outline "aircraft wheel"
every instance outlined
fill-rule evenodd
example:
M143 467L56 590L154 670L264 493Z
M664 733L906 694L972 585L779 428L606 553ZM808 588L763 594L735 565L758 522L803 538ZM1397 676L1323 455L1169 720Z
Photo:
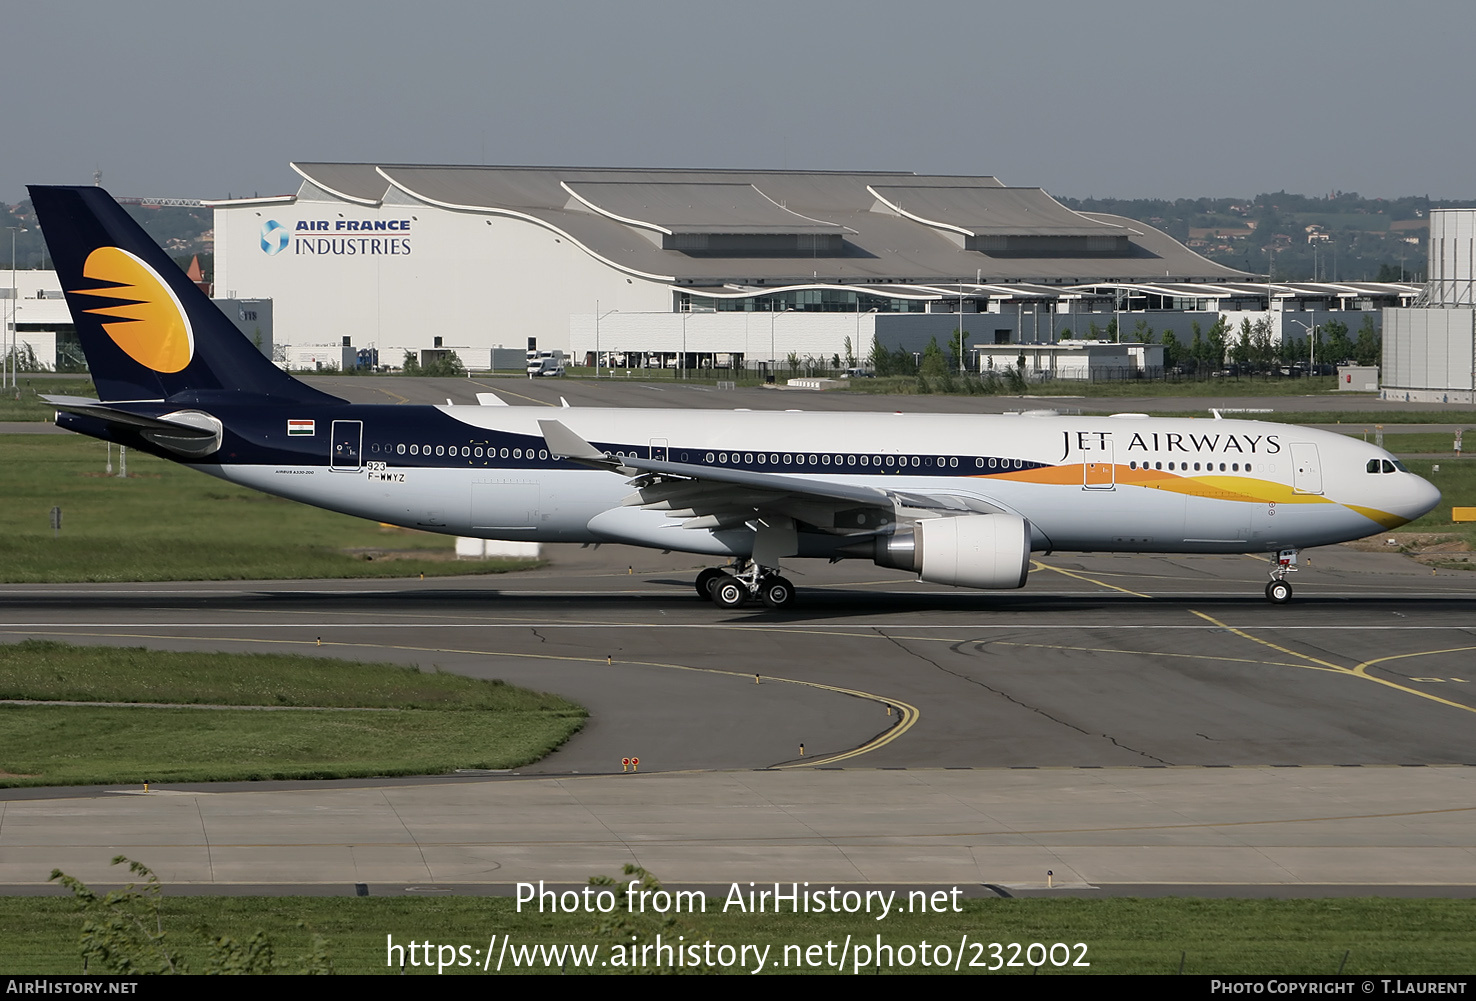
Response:
M729 575L723 570L715 568L707 568L700 572L695 581L695 588L700 599L713 600L713 590L718 581L724 577Z
M761 589L762 600L767 607L773 610L783 610L793 605L795 598L795 589L791 582L781 576L776 576L765 582Z
M735 609L744 605L747 601L749 596L747 588L738 580L728 577L727 579L717 581L713 587L712 594L712 599L718 607Z
M1290 584L1280 579L1266 584L1266 596L1272 603L1283 604L1289 602L1293 592Z

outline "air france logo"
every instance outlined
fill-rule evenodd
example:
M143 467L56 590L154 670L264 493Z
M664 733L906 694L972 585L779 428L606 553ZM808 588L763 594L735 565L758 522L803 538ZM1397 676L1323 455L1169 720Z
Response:
M285 227L272 220L262 229L262 248L269 254L285 253L301 257L347 257L408 256L411 252L411 237L412 219L340 218L329 220L300 219L295 221L289 234Z
M151 267L133 254L116 247L104 246L91 251L83 266L83 277L97 283L93 288L69 290L75 294L115 300L115 304L85 309L85 313L111 319L101 324L108 337L133 360L157 373L177 373L188 365L193 355L193 334L188 319L169 284Z
M290 234L284 225L275 220L268 220L262 226L260 236L260 245L263 252L270 256L274 256L287 248L290 241Z

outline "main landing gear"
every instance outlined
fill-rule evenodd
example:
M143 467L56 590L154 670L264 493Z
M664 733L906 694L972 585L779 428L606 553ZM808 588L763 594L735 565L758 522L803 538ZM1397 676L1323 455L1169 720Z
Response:
M1272 557L1272 569L1269 571L1272 579L1266 586L1265 593L1268 600L1275 604L1285 604L1291 599L1293 592L1292 588L1285 578L1298 570L1297 563L1298 550L1283 550Z
M761 567L750 560L740 560L729 568L707 568L696 577L695 587L698 595L723 608L740 608L750 600L760 600L771 610L782 610L791 606L796 598L793 584L774 569Z

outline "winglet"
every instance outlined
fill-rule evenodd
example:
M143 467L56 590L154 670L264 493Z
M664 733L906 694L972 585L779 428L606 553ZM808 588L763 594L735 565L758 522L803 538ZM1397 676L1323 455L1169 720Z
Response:
M538 423L551 454L557 457L566 458L584 464L606 469L619 469L623 463L601 451L580 437L561 422L556 420L540 420Z

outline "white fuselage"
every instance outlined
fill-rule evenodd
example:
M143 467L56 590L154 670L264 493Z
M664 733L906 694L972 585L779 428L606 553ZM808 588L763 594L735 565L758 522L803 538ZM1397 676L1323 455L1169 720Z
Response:
M1014 415L958 415L438 406L465 435L442 442L412 442L389 426L364 426L361 461L347 468L223 464L209 471L235 482L314 505L385 522L473 537L555 542L616 541L698 553L742 555L747 533L695 531L662 511L621 506L632 491L627 476L560 460L535 469L482 445L498 431L543 440L538 421L555 418L578 435L611 451L687 464L961 498L1028 519L1036 550L1176 552L1265 552L1353 540L1416 518L1438 503L1439 493L1422 478L1392 466L1393 457L1368 443L1330 432L1252 421ZM409 447L438 449L435 465L404 464Z

